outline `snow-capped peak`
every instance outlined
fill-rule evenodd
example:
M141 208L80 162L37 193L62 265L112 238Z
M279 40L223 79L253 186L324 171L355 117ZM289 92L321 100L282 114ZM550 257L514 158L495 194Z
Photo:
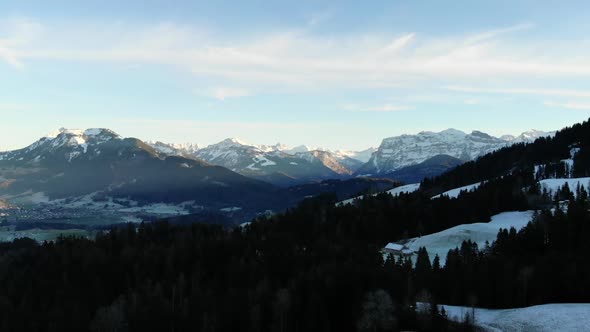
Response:
M343 159L344 158L349 158L358 160L365 163L369 161L373 153L377 151L377 148L373 147L371 147L367 149L362 151L354 151L338 150L334 152L333 152L337 158Z
M305 145L302 145L283 151L289 154L293 154L305 152L309 152L313 150L309 147Z
M159 141L153 142L155 141L145 141L145 143L152 147L158 152L164 155L178 156L189 157L194 156L198 152L199 148L197 144L189 143L177 144L179 143L172 143L170 144Z
M451 136L462 137L466 135L466 133L460 130L454 129L455 128L450 128L445 130L444 130L439 133L440 134Z
M275 145L261 145L257 146L260 150L264 152L269 152L286 151L290 148L288 146L280 143L276 143Z
M514 139L514 141L519 142L530 142L542 137L551 137L555 135L555 132L549 132L532 129L527 131L526 131Z
M214 145L233 146L255 146L253 145L248 143L238 138L228 138L216 144L212 144Z
M73 129L61 128L51 132L43 138L53 139L57 138L62 135L73 137L88 138L97 138L103 140L108 139L119 138L120 136L114 132L108 129L102 128L90 128L85 130L77 129Z
M98 151L98 145L121 138L118 134L108 129L100 128L93 128L84 130L60 128L60 129L52 132L25 148L20 150L11 151L3 153L0 160L16 160L33 161L37 162L46 158L54 156L56 151L61 151L56 155L65 155L68 162L92 151Z

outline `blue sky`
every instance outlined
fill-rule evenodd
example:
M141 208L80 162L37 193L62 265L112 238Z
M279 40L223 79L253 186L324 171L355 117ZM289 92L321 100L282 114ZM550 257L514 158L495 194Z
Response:
M257 144L284 143L290 145L304 144L335 149L359 149L378 145L384 137L452 127L466 131L481 130L495 135L516 134L529 129L553 130L590 118L590 3L583 1L413 1L334 2L330 1L109 1L20 1L1 1L0 7L0 150L19 148L57 128L109 127L124 136L172 142L213 143L232 136Z

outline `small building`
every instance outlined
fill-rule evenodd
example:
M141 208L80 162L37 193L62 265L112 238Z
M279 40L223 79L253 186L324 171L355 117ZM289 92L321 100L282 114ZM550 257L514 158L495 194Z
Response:
M386 254L390 254L395 256L408 257L413 255L414 253L412 250L405 245L391 242L393 243L389 243L385 246L384 251Z

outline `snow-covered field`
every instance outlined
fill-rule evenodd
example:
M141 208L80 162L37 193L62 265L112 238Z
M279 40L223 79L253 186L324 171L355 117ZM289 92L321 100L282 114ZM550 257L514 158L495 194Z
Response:
M132 213L139 213L137 212L154 214L173 215L185 215L189 213L182 205L173 205L162 203L153 204L135 207L123 209L120 209L119 212Z
M567 183L571 191L575 194L576 189L578 185L583 186L587 191L590 186L590 177L583 178L566 178L548 179L540 180L541 190L546 189L548 192L553 193L557 191L558 189L562 187Z
M439 198L443 196L447 196L450 198L457 198L462 191L473 191L477 189L481 184L481 182L473 184L472 184L458 188L453 189L445 192L439 195L437 195L431 198L434 199Z
M411 239L405 244L416 253L420 247L426 247L429 254L430 259L433 260L435 255L438 254L442 265L444 265L448 251L457 247L460 247L463 241L470 240L477 243L480 249L484 247L486 240L491 244L497 237L498 232L501 228L508 229L512 227L519 230L526 226L532 218L533 211L527 211L523 212L506 212L493 216L490 222L484 223L464 224L453 227L440 232L416 238Z
M416 184L411 184L400 186L386 192L394 196L396 196L403 193L411 193L417 191L420 187L420 183L414 183Z
M394 196L401 195L399 194L406 193L411 193L417 191L420 187L420 183L416 183L414 184L410 184L397 187L386 192ZM336 206L343 206L348 204L352 204L355 200L364 198L362 197L364 196L358 196L360 197L356 197L342 201L337 203ZM374 194L371 196L375 196L379 194Z
M38 228L21 231L7 231L3 229L0 229L0 242L9 242L18 239L27 237L35 240L39 242L48 241L54 241L57 237L62 235L65 236L88 237L94 237L94 232L89 231L81 229L58 230L36 229Z
M228 208L223 208L219 210L222 212L224 212L229 213L239 211L243 209L240 207L226 207Z
M560 331L564 332L575 331L590 331L590 304L547 304L523 308L494 310L475 308L475 324L485 331L504 332L539 332ZM462 321L467 313L472 314L472 309L468 307L450 306L443 305L450 320Z

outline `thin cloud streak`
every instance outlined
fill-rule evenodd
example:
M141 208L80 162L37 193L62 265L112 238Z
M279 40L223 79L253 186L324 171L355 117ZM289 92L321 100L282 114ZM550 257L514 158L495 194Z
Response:
M176 66L198 76L207 76L248 83L245 89L262 86L269 87L339 88L343 87L362 88L405 86L434 79L450 81L479 79L483 76L490 78L527 77L531 75L546 77L590 77L590 62L583 60L590 56L590 51L552 59L540 57L534 51L538 45L529 45L525 42L518 45L503 43L501 38L506 35L533 28L533 24L521 24L510 27L491 30L474 35L456 36L452 38L435 38L408 33L395 37L379 35L370 35L334 38L312 36L304 29L280 32L236 41L213 37L195 27L164 24L149 26L105 25L102 29L100 25L58 27L39 23L31 23L35 28L20 36L14 36L21 42L2 47L1 58L21 68L29 61L44 60L61 61L145 63Z

